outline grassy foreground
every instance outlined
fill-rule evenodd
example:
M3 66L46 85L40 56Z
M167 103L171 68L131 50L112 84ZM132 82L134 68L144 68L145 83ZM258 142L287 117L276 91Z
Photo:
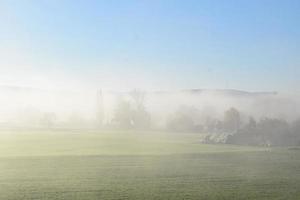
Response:
M1 131L0 136L0 199L6 200L15 199L66 199L70 200L111 199L245 199L300 199L300 151L295 148L281 148L275 149L221 145L205 145L199 143L201 135L193 134L185 134L125 132L63 131Z

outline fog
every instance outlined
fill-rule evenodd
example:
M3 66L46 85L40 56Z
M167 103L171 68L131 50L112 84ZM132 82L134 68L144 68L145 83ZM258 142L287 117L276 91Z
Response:
M25 127L40 126L43 118L49 114L53 115L53 126L62 126L72 128L72 121L79 121L87 127L94 127L97 120L97 113L101 112L103 124L112 124L114 117L116 108L120 101L126 101L133 105L135 101L130 94L131 90L121 92L104 90L92 91L45 90L43 89L11 86L2 86L0 89L0 113L1 127L10 126L21 126ZM167 119L179 109L184 106L197 111L193 116L194 120L201 122L209 118L223 119L224 113L227 109L233 107L239 110L242 120L246 121L250 115L257 120L265 117L282 119L291 122L295 120L300 116L299 105L299 94L287 94L272 92L250 92L234 90L190 90L156 91L146 91L139 89L143 97L142 103L146 111L151 115L151 128L158 129L165 127Z

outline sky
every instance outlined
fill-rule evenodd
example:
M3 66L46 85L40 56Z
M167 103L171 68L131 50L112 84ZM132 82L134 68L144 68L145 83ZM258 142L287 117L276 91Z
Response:
M148 90L171 90L199 88L216 89L235 89L253 91L299 91L300 79L300 0L200 0L150 0L123 1L117 0L104 1L84 0L28 0L24 1L16 0L0 0L0 85L10 85L52 89L96 89L123 90L138 88Z

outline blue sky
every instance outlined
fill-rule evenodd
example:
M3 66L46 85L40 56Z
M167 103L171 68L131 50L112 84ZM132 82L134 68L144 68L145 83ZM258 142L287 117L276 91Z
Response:
M255 91L268 90L281 90L298 91L300 71L300 1L296 0L188 0L134 1L50 0L29 0L25 1L9 0L1 0L0 5L0 85L21 85L35 87L48 87L53 88L70 87L120 89L141 88L153 90L162 89L215 88L228 88Z

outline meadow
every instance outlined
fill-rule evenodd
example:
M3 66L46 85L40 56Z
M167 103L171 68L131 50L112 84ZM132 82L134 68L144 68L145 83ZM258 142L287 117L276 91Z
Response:
M181 199L291 199L300 199L300 149L295 147L277 148L269 148L228 145L216 145L200 144L202 134L127 131L59 130L1 130L0 135L0 199L7 200L55 199L64 200L129 199Z

